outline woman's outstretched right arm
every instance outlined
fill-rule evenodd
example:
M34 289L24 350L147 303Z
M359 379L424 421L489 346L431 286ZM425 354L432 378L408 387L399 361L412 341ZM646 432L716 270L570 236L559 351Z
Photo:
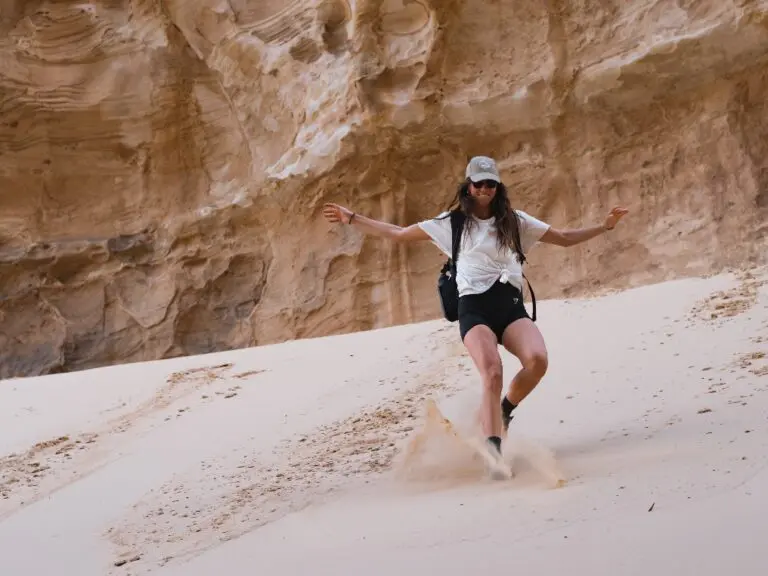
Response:
M325 203L323 210L323 214L327 221L334 223L339 222L353 225L365 233L397 241L405 241L428 240L430 239L429 235L425 232L416 224L411 225L407 227L402 227L392 224L376 220L353 212L346 208L336 204L330 203Z

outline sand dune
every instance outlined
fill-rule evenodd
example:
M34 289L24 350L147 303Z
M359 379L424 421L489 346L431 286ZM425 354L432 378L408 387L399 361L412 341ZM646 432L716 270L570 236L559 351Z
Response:
M316 574L467 573L480 569L550 575L564 570L595 574L762 574L764 561L758 540L764 533L768 491L768 270L762 270L654 285L588 300L539 302L540 325L550 349L550 372L517 414L504 448L516 474L508 483L488 480L471 450L447 430L441 418L447 417L463 439L474 433L479 381L452 325L439 321L218 354L0 382L0 573L16 576L53 574L102 575ZM518 366L515 359L505 354L505 381Z

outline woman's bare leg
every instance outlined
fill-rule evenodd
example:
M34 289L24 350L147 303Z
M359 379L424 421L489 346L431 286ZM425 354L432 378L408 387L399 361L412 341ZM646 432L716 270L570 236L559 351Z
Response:
M502 362L498 350L498 342L496 336L488 326L478 325L470 329L465 336L464 343L482 379L483 387L483 393L481 409L481 421L483 433L487 437L501 437L502 424L499 408L503 386Z
M513 378L506 397L511 404L515 406L528 396L538 384L546 373L548 366L548 354L543 337L534 323L529 318L524 318L510 324L503 333L502 343L506 350L517 357L523 366Z

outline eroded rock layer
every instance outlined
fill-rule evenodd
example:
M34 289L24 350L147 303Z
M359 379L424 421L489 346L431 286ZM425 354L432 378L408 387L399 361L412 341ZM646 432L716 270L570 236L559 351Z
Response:
M434 215L450 202L468 156L485 153L499 158L516 206L561 227L595 224L617 202L632 209L619 231L568 251L543 245L531 254L529 274L539 297L572 296L607 287L623 287L765 260L768 249L768 2L737 0L498 0L480 3L451 0L0 0L0 377L30 375L219 350L423 320L439 316L434 282L443 258L432 245L399 246L324 223L319 214L323 201L339 201L371 216L404 225Z

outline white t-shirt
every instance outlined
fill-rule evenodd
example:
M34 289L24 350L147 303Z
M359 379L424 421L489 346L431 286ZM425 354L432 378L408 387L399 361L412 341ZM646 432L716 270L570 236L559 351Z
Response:
M466 223L458 258L456 279L459 295L484 293L498 280L512 284L522 291L523 282L522 267L514 249L500 251L497 244L497 237L494 217L486 220L476 219L470 231ZM450 258L452 245L451 221L447 211L435 218L419 222L418 226L428 234L436 246ZM522 251L525 255L541 238L550 226L520 210L516 210L520 224L520 235Z

